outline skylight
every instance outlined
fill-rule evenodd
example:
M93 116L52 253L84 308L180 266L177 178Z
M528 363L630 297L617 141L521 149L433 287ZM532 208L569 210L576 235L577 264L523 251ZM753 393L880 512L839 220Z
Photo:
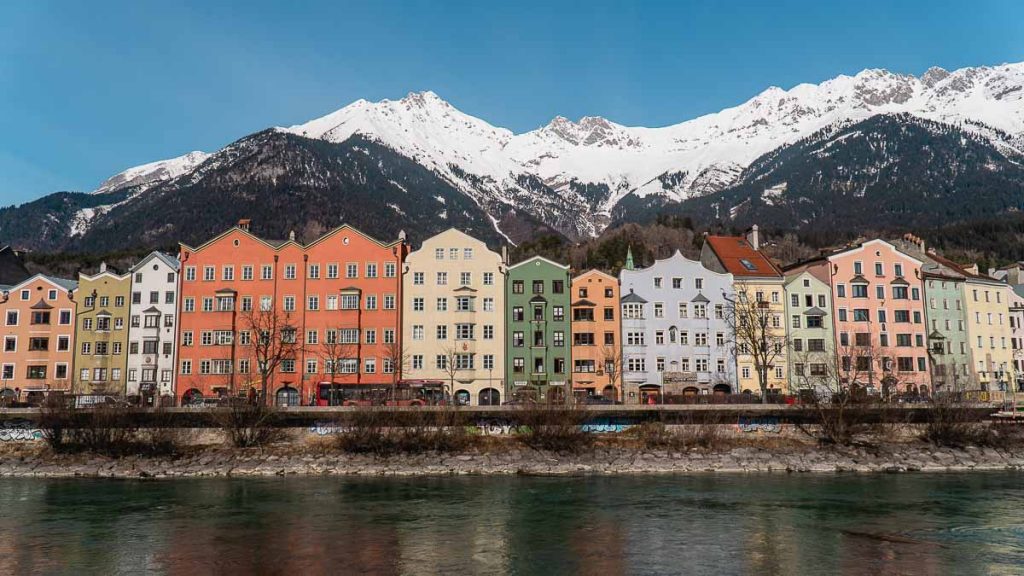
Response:
M749 260L744 258L745 259L740 259L740 263L742 264L744 268L750 271L756 271L757 267L751 262Z

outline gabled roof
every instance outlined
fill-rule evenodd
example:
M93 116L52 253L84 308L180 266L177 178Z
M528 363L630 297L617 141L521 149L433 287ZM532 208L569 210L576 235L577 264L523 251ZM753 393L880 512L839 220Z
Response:
M861 283L868 284L869 282L866 278L859 274L851 278L850 282L853 283Z
M706 236L705 241L726 271L737 277L782 277L782 271L763 252L754 248L744 236Z
M37 303L31 306L30 309L37 310L49 310L53 308L52 306L48 304L41 298Z
M698 292L698 294L691 300L691 302L704 303L708 303L711 301L700 292Z
M158 308L156 306L152 306L141 313L146 314L161 313L162 311Z
M909 286L909 282L907 281L902 277L898 277L891 281L892 286L893 285L900 285Z
M55 277L39 273L32 276L16 284L9 286L7 289L12 292L24 286L33 282L38 279L42 280L52 285L57 288L63 289L67 291L72 291L76 289L78 284L77 281L60 278Z
M646 300L631 290L627 295L621 297L620 302L623 303L647 303L647 300Z
M594 275L598 275L603 276L616 283L618 283L618 278L598 269L590 269L580 273L576 276L571 279L574 281L580 279L586 276Z
M804 312L804 315L811 316L823 316L827 315L827 312L815 306L815 307L810 308Z
M538 260L545 262L553 266L567 270L569 269L569 266L555 262L542 256L536 255L520 262L509 267L510 270L524 265L532 262Z
M593 307L597 304L586 299L580 299L570 304L573 306Z
M175 258L160 251L153 251L136 264L129 269L129 272L133 273L139 270L141 267L154 258L157 258L176 271L180 270L180 262Z

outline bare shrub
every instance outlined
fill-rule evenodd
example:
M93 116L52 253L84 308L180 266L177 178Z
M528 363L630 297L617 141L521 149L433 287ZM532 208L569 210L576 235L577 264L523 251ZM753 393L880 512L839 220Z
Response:
M646 422L629 430L645 449L687 450L694 449L708 450L726 448L730 443L723 432L719 419L713 418L709 421L698 422L691 420L684 424L670 428L661 422Z
M1013 434L1009 428L1001 434L989 424L980 422L972 415L968 405L952 393L933 397L927 419L920 434L922 439L937 446L960 448L972 445L1000 447L1020 434Z
M139 422L147 415L127 406L106 404L75 409L69 402L59 401L46 403L41 409L40 424L43 436L51 450L58 453L91 453L114 457L139 456L164 456L178 453L181 448L180 433L165 419L155 418L147 428L140 429Z
M463 419L457 409L449 408L437 411L382 409L365 409L352 412L343 422L336 437L336 444L339 449L349 453L372 454L383 458L400 454L409 454L433 452L458 452L466 449L470 441L465 429Z
M278 412L272 407L266 405L262 402L240 402L234 402L224 408L219 409L215 412L218 423L225 433L232 446L240 448L263 447L282 438L282 430L278 427L279 419Z
M592 435L582 428L589 416L586 410L574 405L535 405L523 407L515 413L515 419L518 425L517 439L531 448L556 452L578 452L591 447L594 439Z

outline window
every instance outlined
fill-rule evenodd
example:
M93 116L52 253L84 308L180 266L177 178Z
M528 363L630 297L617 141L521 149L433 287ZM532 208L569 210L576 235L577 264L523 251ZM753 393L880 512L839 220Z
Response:
M357 310L359 306L359 296L356 294L343 294L341 297L341 309L346 310Z
M869 322L869 309L853 309L853 321L858 322Z
M204 281L213 281L215 278L215 266L204 266L204 272L203 277Z
M180 365L180 370L181 374L186 375L190 375L192 372L192 361L190 360L182 359Z
M436 338L439 340L447 340L447 325L436 325Z
M376 295L367 295L365 302L365 310L377 310L377 299Z
M908 299L908 290L906 286L893 286L892 289L893 299L902 300Z
M412 328L412 340L424 340L424 327L421 325L414 325Z
M234 281L234 267L229 265L222 266L222 280L227 281Z
M446 297L438 297L436 300L436 311L448 311L448 301Z
M460 272L460 286L467 286L471 285L472 277L471 272Z
M292 280L296 279L296 264L286 264L284 270L284 278L287 280Z
M464 323L460 323L455 325L456 329L456 340L474 340L474 324Z
M525 362L524 358L518 357L513 358L513 372L518 373L523 373L525 370Z
M520 331L515 331L512 335L512 347L524 347L525 343L525 339L524 332Z
M513 280L512 285L512 294L524 294L524 281L520 280Z
M903 275L903 265L899 263L895 264L894 265L894 272L895 276L900 277L904 276Z
M532 294L544 294L544 284L543 280L534 280L532 283Z
M358 277L358 263L346 263L346 278L353 279Z
M313 279L320 279L320 264L308 264L307 268L308 278Z
M646 372L646 359L643 357L631 357L627 359L627 371L632 372Z
M419 370L423 369L423 355L417 354L412 356L411 362L411 366L413 370Z
M395 310L395 296L392 294L388 294L384 296L383 305L383 309L388 310Z
M483 325L483 339L490 340L494 338L494 325Z
M846 295L845 285L843 284L837 284L836 289L837 298L838 297L845 297Z
M444 257L445 253L443 248L436 248L435 251L435 259L438 260L444 260Z
M627 303L622 305L623 313L623 319L644 319L642 304L636 303Z
M556 294L560 294L564 293L564 280L552 280L552 293Z
M413 297L413 311L424 311L424 297Z
M494 272L483 272L483 285L494 285Z
M494 312L494 297L485 297L483 300L483 311L488 312Z
M365 273L365 278L377 278L377 274L378 270L376 263L366 263L365 268L366 272Z
M552 317L553 321L558 322L564 321L564 306L554 306L552 309Z
M468 311L473 312L472 302L472 298L465 296L460 296L456 298L456 311L463 312Z
M246 265L242 267L242 281L249 281L253 280L253 265Z
M185 281L195 281L196 277L196 266L187 266L185 269Z
M385 271L384 276L387 278L394 278L396 275L396 263L392 262L385 262Z
M447 272L436 272L436 284L440 286L447 285Z

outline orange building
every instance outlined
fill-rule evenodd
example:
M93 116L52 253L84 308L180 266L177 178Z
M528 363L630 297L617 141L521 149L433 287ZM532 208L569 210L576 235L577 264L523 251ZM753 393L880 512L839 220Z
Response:
M32 401L40 399L49 390L70 391L75 326L74 313L76 307L71 295L77 284L73 281L38 274L15 285L0 287L0 316L3 344L0 350L0 396Z
M572 279L571 321L572 331L572 380L574 392L578 394L602 395L610 400L621 400L621 376L622 372L619 312L619 279L597 270L589 270Z
M393 361L400 342L401 265L408 249L403 238L385 245L346 224L305 245L292 238L281 242L262 239L249 232L249 221L243 220L235 227L196 248L180 245L181 277L178 392L184 401L200 396L247 394L261 387L260 362L268 358L267 348L261 345L258 332L274 333L275 341L286 342L288 354L273 365L268 390L278 404L294 405L313 401L320 381L365 388L390 384L399 376L400 364Z

